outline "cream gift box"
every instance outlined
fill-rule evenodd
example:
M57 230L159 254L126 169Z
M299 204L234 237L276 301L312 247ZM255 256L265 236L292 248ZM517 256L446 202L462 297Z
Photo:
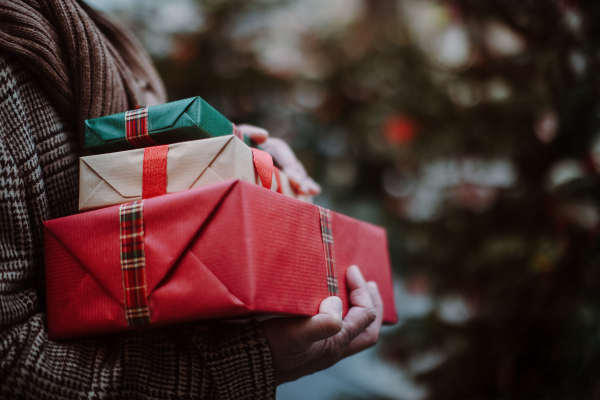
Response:
M296 195L286 175L273 168L271 159L266 153L256 149L252 149L234 135L212 138L91 156L80 158L80 186L79 209L85 211L134 201L153 196L143 196L150 186L159 188L159 193L172 193L229 179L236 179L268 187L274 191L309 202L311 198L307 196Z

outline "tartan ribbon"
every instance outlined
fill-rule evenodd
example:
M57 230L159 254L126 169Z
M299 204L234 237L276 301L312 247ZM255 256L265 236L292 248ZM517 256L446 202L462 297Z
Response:
M155 142L148 134L148 108L142 108L125 112L126 130L126 139L133 147L143 147L155 144Z
M145 199L161 195L167 193L167 158L169 147L168 145L163 145L159 146L147 147L144 150L143 165L142 192L142 198Z
M327 280L328 296L337 296L339 292L338 289L338 283L335 270L334 241L332 231L332 227L330 210L320 207L319 206L321 231L324 248L327 271Z
M238 127L234 124L232 124L233 126L233 134L241 140L244 141L244 135Z
M145 260L144 243L143 200L130 203L122 204L119 209L120 225L120 258L123 280L125 303L125 315L128 326L132 327L137 326L147 325L151 323L150 312L147 295L146 270Z

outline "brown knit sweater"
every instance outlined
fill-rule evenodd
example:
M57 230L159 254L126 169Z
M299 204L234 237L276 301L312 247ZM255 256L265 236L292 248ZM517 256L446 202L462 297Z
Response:
M119 27L80 0L0 0L0 48L15 56L32 72L37 76L57 110L75 129L78 134L82 136L86 119L117 113L132 109L137 105L148 106L165 102L166 98L163 85L152 63L139 43L125 30Z
M0 0L0 398L55 399L115 398L132 399L187 399L192 398L251 399L274 398L276 387L269 348L260 326L254 322L235 328L215 328L208 330L193 326L143 331L78 340L55 342L48 340L45 321L42 221L75 213L77 209L77 130L83 118L103 113L117 112L142 98L147 99L146 91L160 99L162 86L140 72L126 76L117 74L120 62L105 76L95 70L96 62L110 64L107 57L86 63L80 59L63 58L65 50L44 48L44 40L61 45L62 41L50 30L39 30L50 20L23 21L23 26L13 22L10 34L39 40L41 44L21 44L25 47L14 50L15 42L6 42L6 10L24 6L20 0ZM35 7L29 5L27 12L49 11L50 3L68 4L71 0L40 0ZM105 94L97 98L95 88L88 95L83 81L101 79L100 92ZM107 88L112 80L121 81L121 89ZM50 60L53 54L64 61L62 67ZM62 23L82 27L69 17ZM40 71L39 64L45 62L47 69ZM62 78L53 81L47 74ZM27 51L28 46L33 46L36 50ZM106 39L109 32L100 34Z

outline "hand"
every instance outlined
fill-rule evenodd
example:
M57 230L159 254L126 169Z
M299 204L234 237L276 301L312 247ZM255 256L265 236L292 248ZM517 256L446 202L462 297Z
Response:
M377 342L383 316L383 305L376 282L366 282L357 266L350 266L347 271L346 277L350 295L351 308L342 320L342 303L338 296L329 297L322 301L318 314L312 317L292 317L276 318L262 322L262 326L267 338L272 355L275 371L275 376L278 384L294 380L329 367L342 359L372 346Z
M237 127L242 133L259 144L261 148L271 154L274 160L280 167L301 194L310 195L318 195L321 190L320 186L316 183L307 175L306 171L287 143L280 139L270 138L268 132L261 128L249 125L241 125Z

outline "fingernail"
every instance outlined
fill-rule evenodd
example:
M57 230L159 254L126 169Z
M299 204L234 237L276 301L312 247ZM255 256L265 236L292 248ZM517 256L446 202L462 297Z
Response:
M336 296L332 296L331 298L331 302L334 307L336 308L340 315L340 317L343 313L343 307L342 302L340 298Z

